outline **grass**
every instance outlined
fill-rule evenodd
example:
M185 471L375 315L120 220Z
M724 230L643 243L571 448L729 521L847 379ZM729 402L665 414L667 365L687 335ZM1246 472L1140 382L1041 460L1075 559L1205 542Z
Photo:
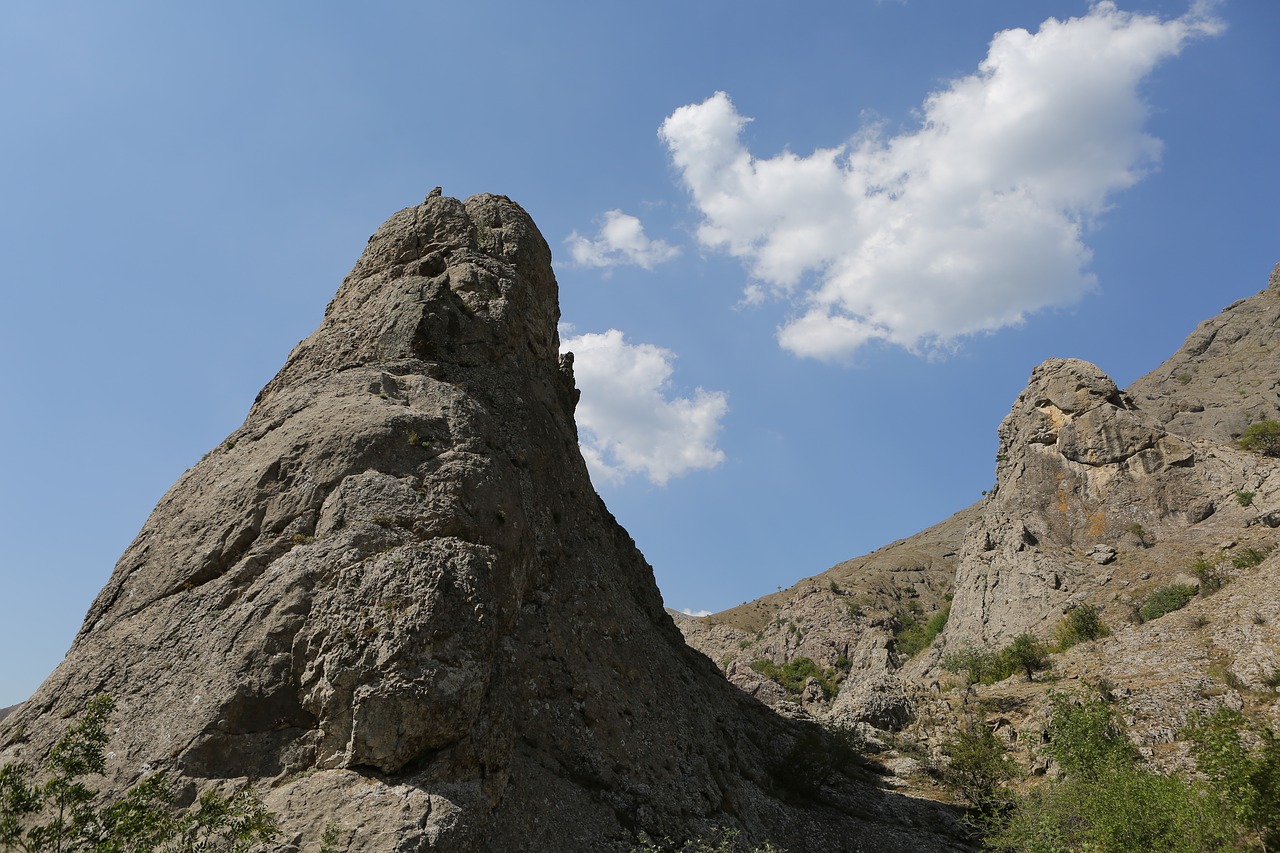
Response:
M1237 569L1245 569L1255 567L1261 564L1270 552L1271 548L1266 548L1244 547L1233 556L1231 561L1233 566Z

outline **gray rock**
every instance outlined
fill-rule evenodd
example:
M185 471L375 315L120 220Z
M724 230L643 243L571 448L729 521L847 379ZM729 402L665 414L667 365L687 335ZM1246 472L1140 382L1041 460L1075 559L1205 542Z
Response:
M330 304L319 329L296 347L277 376L260 392L244 424L166 493L94 602L66 658L33 697L0 722L0 761L38 758L95 693L113 694L118 707L105 788L118 793L151 769L172 772L188 790L258 779L285 832L280 850L316 849L324 826L337 822L351 851L495 851L630 850L633 830L685 838L722 824L796 851L843 849L940 850L966 846L947 836L947 811L845 780L802 809L784 799L798 782L788 762L810 735L731 686L704 656L687 647L663 607L649 566L594 492L577 447L571 360L559 357L557 289L547 245L526 213L505 197L484 195L462 201L433 194L422 204L396 213L379 229ZM29 738L13 744L6 735L21 725Z
M1135 529L1158 538L1177 535L1212 515L1215 497L1223 493L1222 481L1239 476L1231 470L1237 461L1217 455L1201 460L1193 443L1168 432L1156 418L1142 410L1096 366L1076 359L1050 359L1033 371L1030 381L1000 426L996 492L983 506L981 518L969 527L957 572L955 599L944 639L949 644L999 647L1026 630L1046 637L1077 591L1109 582L1112 575L1092 576L1091 566L1112 563L1116 553L1112 546L1097 546L1098 541L1117 541ZM1072 558L1087 546L1088 565Z
M1280 367L1280 264L1272 270L1266 289L1252 297L1235 302L1218 315L1199 324L1175 355L1131 385L1128 391L1170 431L1191 438L1226 443L1234 442L1252 421L1280 418L1280 399L1276 393Z
M1097 565L1106 565L1112 562L1116 559L1117 553L1116 549L1112 546L1101 544L1094 546L1086 552L1086 556L1090 557Z

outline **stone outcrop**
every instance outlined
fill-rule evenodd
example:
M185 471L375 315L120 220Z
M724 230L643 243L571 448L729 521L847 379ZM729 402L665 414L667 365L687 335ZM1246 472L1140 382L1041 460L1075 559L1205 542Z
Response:
M1280 264L1272 270L1267 288L1255 296L1232 303L1222 313L1199 324L1178 351L1155 370L1135 381L1128 391L1141 407L1162 422L1170 431L1186 437L1224 443L1234 442L1253 421L1280 418Z
M691 643L721 663L731 681L763 700L863 732L877 746L890 783L932 790L916 759L923 752L945 763L944 743L962 726L995 708L985 722L1038 774L1047 770L1038 749L1046 723L1046 690L1086 690L1106 684L1124 709L1131 736L1146 756L1165 768L1189 767L1186 745L1176 740L1190 713L1227 705L1280 725L1276 680L1280 675L1279 586L1280 462L1238 449L1237 439L1251 421L1280 417L1280 270L1277 266L1265 291L1235 303L1197 328L1173 357L1123 391L1095 365L1072 359L1051 359L1038 366L998 430L997 486L984 500L929 530L754 602L708 617L678 623ZM1052 656L1053 680L1045 685L1017 676L999 684L965 686L940 664L945 654L968 647L994 652L1025 631L1052 643L1064 612L1074 606L1094 607L1113 635ZM853 663L833 700L821 703L790 694L746 665L755 657L789 660L806 655L830 667L840 654ZM946 629L935 645L907 661L894 636L910 616L937 613L948 590L954 594ZM1201 589L1184 610L1140 625L1139 609L1149 595L1172 583ZM933 554L929 560L902 561L906 553ZM902 755L885 743L911 745ZM1214 580L1206 588L1196 570Z
M1196 524L1213 514L1222 499L1190 442L1167 432L1157 419L1143 413L1098 367L1075 359L1051 359L1034 370L1030 381L999 428L996 487L983 506L979 520L968 529L957 573L955 599L946 634L948 641L972 645L1002 645L1023 631L1034 631L1086 596L1098 575L1097 555L1120 541L1137 548L1175 528Z
M964 847L944 835L947 813L843 776L815 735L730 686L707 658L687 647L662 605L648 565L593 491L576 443L571 359L558 356L557 293L547 245L524 210L504 197L483 195L462 201L436 194L393 216L378 230L311 335L259 395L244 423L166 493L94 602L67 657L33 697L0 722L0 760L37 759L94 694L111 693L118 703L106 787L118 792L151 771L174 773L183 795L254 779L285 828L280 850L315 849L325 825L337 824L350 851L495 851L630 850L637 831L683 838L726 825L793 850L937 850ZM816 762L825 770L820 779L796 772Z

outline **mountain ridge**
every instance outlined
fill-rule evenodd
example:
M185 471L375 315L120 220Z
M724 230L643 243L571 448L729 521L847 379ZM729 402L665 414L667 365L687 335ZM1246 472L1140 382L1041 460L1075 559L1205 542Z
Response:
M1092 606L1115 634L1061 654L1060 666L1076 687L1113 681L1139 711L1131 734L1142 749L1164 755L1193 708L1207 714L1223 702L1280 722L1280 705L1268 683L1280 665L1280 620L1269 603L1276 598L1275 526L1280 526L1280 466L1272 459L1241 450L1236 442L1249 423L1280 415L1280 269L1274 267L1266 289L1198 325L1174 355L1123 391L1095 365L1073 359L1050 359L1039 365L998 430L997 485L979 502L925 532L949 561L929 578L929 595L841 583L840 567L872 560L885 549L842 563L783 592L702 619L679 622L688 640L719 662L731 681L764 700L833 725L858 727L900 773L890 783L945 797L920 768L946 764L943 746L967 714L970 694L1024 709L1006 730L1030 764L1044 719L1044 686L1007 683L956 690L959 676L944 667L947 654L970 649L996 651L1025 631L1051 644L1064 613L1075 606ZM1187 607L1187 625L1134 623L1144 598L1172 582L1200 586L1197 569L1228 585L1222 593L1208 588ZM808 684L795 695L781 688L768 673L803 656L831 669L840 659L856 661L833 694ZM905 652L907 636L927 619L946 623L922 650ZM886 745L910 743L925 764ZM858 614L851 619L846 591L858 598ZM915 536L893 544L909 552ZM1257 604L1243 608L1245 588Z

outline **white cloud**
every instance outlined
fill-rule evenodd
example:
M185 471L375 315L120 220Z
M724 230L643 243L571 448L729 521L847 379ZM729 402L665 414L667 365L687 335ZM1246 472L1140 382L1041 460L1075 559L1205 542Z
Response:
M699 618L712 615L712 611L702 609L695 611L689 608L682 608L679 612L689 616Z
M740 139L745 119L724 93L674 111L658 131L703 217L697 239L742 259L753 279L790 298L797 314L778 330L780 345L799 355L841 361L870 341L885 341L918 352L946 351L964 336L1020 323L1029 312L1073 303L1096 286L1084 234L1115 193L1135 183L1159 164L1160 142L1142 130L1148 112L1137 87L1159 61L1177 54L1189 38L1222 30L1203 3L1174 21L1119 11L1112 2L1097 2L1083 18L1045 21L1035 35L1019 28L997 33L977 71L925 99L920 128L885 139L874 127L847 144L801 157L787 151L766 160L752 156ZM752 284L745 301L759 303L764 291Z
M636 217L615 209L604 213L604 222L595 240L589 239L574 231L566 240L574 262L580 265L606 268L622 264L635 264L649 271L658 263L670 260L679 254L679 249L661 240L651 240L646 235L641 221Z
M726 394L697 388L692 397L668 397L675 354L652 344L627 344L621 331L613 329L601 334L584 334L562 340L561 350L575 353L574 372L581 395L576 414L583 455L595 479L617 483L634 474L643 474L658 486L693 470L714 468L723 461L725 453L714 446L728 407Z

